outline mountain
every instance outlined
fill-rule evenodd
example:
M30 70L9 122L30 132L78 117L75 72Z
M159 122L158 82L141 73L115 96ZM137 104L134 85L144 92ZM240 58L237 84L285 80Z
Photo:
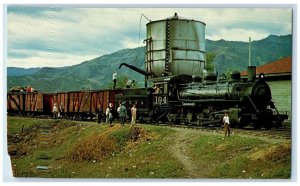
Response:
M125 76L139 82L139 86L143 87L144 76L141 75L131 70L126 67L118 68L121 63L127 63L138 67L144 70L144 47L141 47L133 49L125 49L90 60L77 65L66 67L54 68L24 69L14 68L8 67L7 76L8 91L11 87L18 86L25 86L30 85L36 89L43 92L48 92L71 91L93 89L100 89L107 88L109 83L111 83L113 71L117 71L120 77ZM220 40L216 41L206 40L206 52L212 52L216 54L216 57L214 61L215 69L218 74L224 73L228 71L236 70L241 71L246 69L248 65L248 49L249 45L248 42L241 42ZM252 64L256 66L272 62L282 58L292 55L292 35L281 36L271 35L266 38L258 41L251 42ZM15 75L19 73L19 77Z
M13 76L9 73L7 78L8 86L8 90L15 86L26 86L30 85L37 90L43 92L53 92L70 91L107 88L107 86L112 80L112 72L117 71L120 76L125 76L132 79L139 80L143 80L143 76L132 72L129 68L123 67L120 71L118 68L121 63L126 63L134 65L140 68L144 68L144 47L141 47L133 49L126 49L115 52L115 53L102 56L89 61L86 61L80 64L72 66L67 67L53 68L46 67L40 69L34 73L29 75L19 76Z
M11 67L7 68L7 76L20 76L29 75L33 74L39 70L41 69L39 68L31 68L27 69L15 67Z
M206 40L206 52L213 52L217 55L214 61L215 70L217 74L221 74L226 72L236 70L241 71L246 69L249 63L249 42L237 42L221 40L217 41ZM268 63L273 62L279 59L292 55L292 35L279 36L271 35L266 38L258 41L251 42L251 66L257 66Z

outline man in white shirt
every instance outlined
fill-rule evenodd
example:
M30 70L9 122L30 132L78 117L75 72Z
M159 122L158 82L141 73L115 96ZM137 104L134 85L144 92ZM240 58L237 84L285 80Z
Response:
M230 119L228 115L228 112L225 112L223 119L224 127L225 137L226 137L228 133L228 137L230 137Z
M116 86L117 76L118 75L115 71L113 74L113 80L114 86L113 84L113 88L114 90Z
M129 79L126 83L126 88L130 88L133 83L135 83L135 80L131 80Z

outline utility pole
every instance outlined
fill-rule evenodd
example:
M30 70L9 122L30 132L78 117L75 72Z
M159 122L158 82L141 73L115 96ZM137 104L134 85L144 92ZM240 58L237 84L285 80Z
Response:
M249 37L249 66L251 66L251 37Z

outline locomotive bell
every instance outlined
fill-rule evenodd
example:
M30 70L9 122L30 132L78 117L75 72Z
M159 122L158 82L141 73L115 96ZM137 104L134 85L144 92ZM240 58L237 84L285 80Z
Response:
M205 66L205 23L180 17L175 12L174 16L163 20L151 21L146 25L147 29L146 43L145 66L147 72L152 74L149 79L162 76L166 74L170 76L185 74L193 76L191 75L201 74L201 73Z

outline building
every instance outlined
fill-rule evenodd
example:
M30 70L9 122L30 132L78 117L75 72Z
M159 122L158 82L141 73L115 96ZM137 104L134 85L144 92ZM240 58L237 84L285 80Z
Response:
M292 101L291 92L292 94L292 83L291 79L292 75L292 59L291 57L287 57L277 61L266 64L259 66L256 67L256 75L258 78L259 74L264 73L267 82L271 88L272 92L272 98L279 112L285 112L287 111L289 115L289 119L291 119ZM245 71L241 72L241 78L246 78L248 74L247 75L247 71Z

